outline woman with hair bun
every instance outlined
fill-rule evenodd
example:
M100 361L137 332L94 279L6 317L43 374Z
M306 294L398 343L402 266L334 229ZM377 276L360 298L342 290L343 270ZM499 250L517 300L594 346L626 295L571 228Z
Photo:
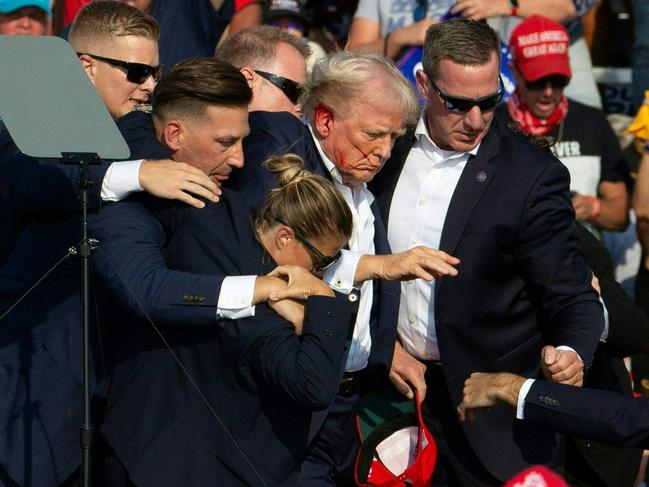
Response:
M166 252L167 266L178 271L233 276L262 275L274 270L274 275L299 274L305 290L305 302L282 301L256 305L254 317L236 320L219 319L215 328L164 327L161 331L178 359L191 374L191 382L150 327L138 327L129 338L127 358L117 368L109 397L109 408L103 430L111 433L109 440L132 479L140 485L297 485L299 467L313 432L326 416L318 411L326 411L338 391L345 362L346 346L353 329L353 298L336 293L314 275L335 262L352 233L352 215L343 198L330 181L304 170L300 157L287 155L266 160L265 164L280 185L269 194L254 220L237 194L225 188L219 202L200 209L175 204L165 215L172 229ZM132 413L160 403L172 413L161 426L146 414ZM168 448L156 449L160 442L173 443L174 458L167 458ZM119 452L128 447L131 464Z
M278 187L272 190L257 213L254 223L256 234L265 250L280 265L293 264L315 272L322 272L340 258L340 250L350 238L353 224L351 212L343 197L330 181L321 176L305 171L301 157L293 154L267 159L263 164L277 181Z

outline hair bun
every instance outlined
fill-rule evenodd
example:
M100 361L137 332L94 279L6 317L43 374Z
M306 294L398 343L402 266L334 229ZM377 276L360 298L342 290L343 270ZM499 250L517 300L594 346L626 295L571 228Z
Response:
M282 187L305 176L312 174L304 168L304 160L299 156L293 153L289 154L268 157L264 160L263 165L273 176L276 180L279 186Z

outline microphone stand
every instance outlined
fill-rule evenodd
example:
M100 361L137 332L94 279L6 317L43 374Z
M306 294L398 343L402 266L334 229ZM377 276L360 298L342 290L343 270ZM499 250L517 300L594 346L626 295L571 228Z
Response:
M98 164L100 160L125 160L130 156L130 151L110 114L80 64L76 53L70 44L59 38L51 36L2 36L0 38L0 59L12 69L0 69L0 116L18 150L27 156L39 159L57 158L64 164L73 164L79 167L83 238L78 247L82 265L82 332L83 376L82 425L80 434L82 486L89 487L91 480L91 456L94 440L90 400L90 328L89 324L90 268L89 259L96 242L88 236L87 219L90 181L88 176L90 164ZM42 73L47 73L48 90L42 90Z
M90 256L92 251L97 245L97 241L88 237L88 190L94 182L88 177L89 164L99 164L100 160L96 153L73 153L63 152L62 157L62 164L78 164L80 180L79 184L82 215L82 238L78 248L82 264L82 335L83 360L82 391L82 424L80 432L81 464L81 487L91 487L91 473L92 447L94 443L94 433L91 417L90 370L90 339L89 334L90 330L89 321L90 295Z

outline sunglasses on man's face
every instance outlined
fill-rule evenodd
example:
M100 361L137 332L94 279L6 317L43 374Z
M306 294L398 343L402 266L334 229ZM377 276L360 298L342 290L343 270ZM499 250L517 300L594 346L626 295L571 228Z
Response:
M294 105L298 104L300 98L303 93L304 89L296 82L287 78L267 72L259 70L255 70L255 73L267 80L281 90Z
M91 54L78 52L77 56L86 55L94 59L104 62L112 66L126 69L126 77L128 81L137 84L143 84L151 75L156 82L162 73L162 65L152 66L145 64L132 62L128 62Z
M549 85L555 90L561 89L565 88L568 84L570 80L569 78L561 75L551 75L539 79L533 82L525 81L525 85L528 90L535 91L539 91L545 89Z
M291 228L297 240L312 253L315 258L313 261L313 266L315 271L321 272L326 270L339 260L341 259L342 253L339 249L334 256L327 256L320 251L312 244L296 229L279 220L276 221L280 224Z
M481 112L486 112L494 110L501 102L505 92L502 78L499 78L500 84L499 91L495 93L478 99L474 99L450 96L443 93L429 77L431 85L436 94L442 99L447 110L459 113L468 113L475 105L479 108Z

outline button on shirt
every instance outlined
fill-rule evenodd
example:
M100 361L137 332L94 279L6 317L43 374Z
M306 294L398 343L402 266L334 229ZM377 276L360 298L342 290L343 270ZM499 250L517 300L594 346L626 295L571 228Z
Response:
M352 235L349 241L349 249L358 254L374 254L374 217L371 208L374 197L365 184L359 184L351 187L344 185L340 174L333 163L324 152L317 139L313 137L318 151L337 189L341 192L353 215L353 228ZM357 371L366 368L371 346L371 338L369 324L373 295L373 282L369 280L363 283L360 290L359 306L349 353L346 365L346 371ZM331 284L335 284L337 278L326 273L325 280ZM355 271L356 258L353 262Z
M439 148L429 137L423 116L419 121L415 133L416 140L406 160L393 195L388 224L388 237L393 253L401 252L420 245L438 249L446 216L450 202L463 170L470 156L477 153L479 145L469 152L446 151ZM401 283L401 297L398 320L398 330L402 345L413 356L426 360L439 360L439 350L436 337L434 299L435 281L429 282L422 279L418 279Z

